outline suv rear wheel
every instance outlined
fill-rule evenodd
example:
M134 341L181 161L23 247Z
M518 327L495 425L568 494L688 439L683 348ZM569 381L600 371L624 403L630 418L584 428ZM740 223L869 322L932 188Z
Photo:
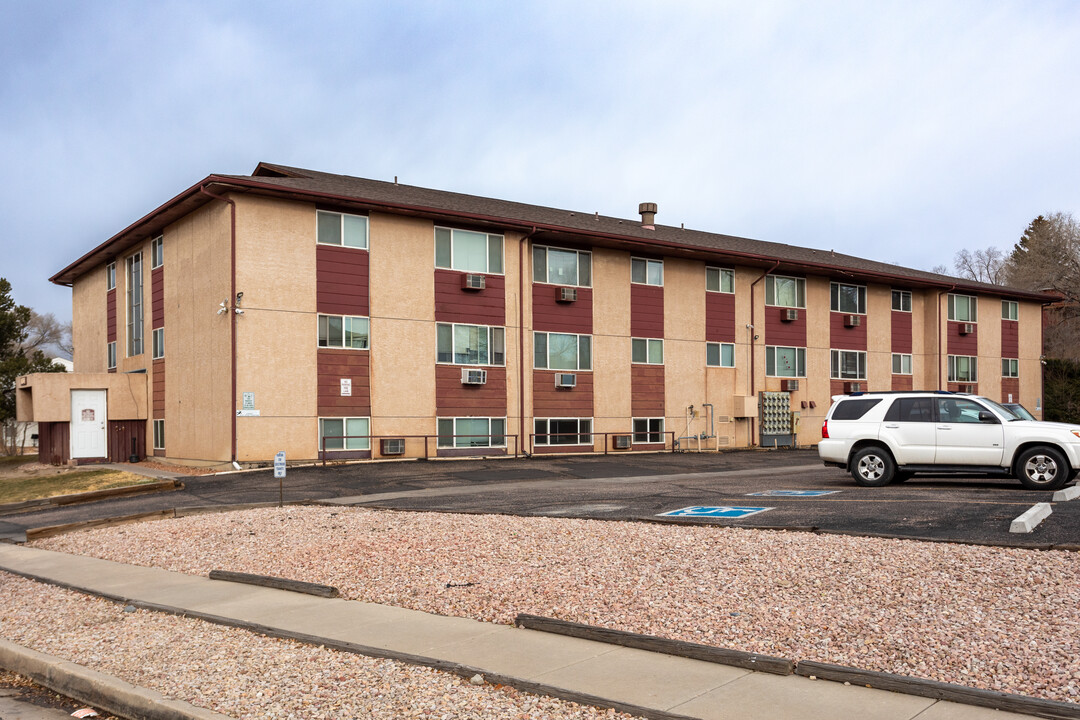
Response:
M1056 490L1065 484L1074 473L1063 455L1055 448L1048 446L1037 446L1026 450L1019 456L1016 465L1016 476L1024 487L1033 490Z
M851 461L850 472L857 484L867 487L878 487L887 485L891 482L896 471L896 465L892 458L886 450L878 446L871 446L863 448L856 452Z

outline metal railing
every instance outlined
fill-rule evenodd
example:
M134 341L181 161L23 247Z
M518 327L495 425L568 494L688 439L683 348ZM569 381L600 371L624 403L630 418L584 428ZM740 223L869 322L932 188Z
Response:
M515 458L520 456L519 436L515 434L482 434L471 433L452 435L440 434L418 435L359 435L325 436L320 440L320 457L324 466L327 461L328 453L369 452L375 458L375 445L372 441L391 440L424 440L424 459L431 459L429 440L436 439L436 457L439 450L464 450L477 449L502 450L510 454L506 440L513 440L513 454ZM439 440L447 438L455 440L459 438L488 438L489 445L477 446L439 445ZM364 439L368 440L368 448L348 448L346 440ZM328 450L326 446L328 440L342 440L342 447ZM502 438L504 445L490 445L491 439ZM394 457L382 453L380 441L378 457Z
M530 444L534 452L538 448L570 448L585 445L589 446L591 450L595 450L594 436L602 436L604 440L604 455L608 454L610 450L621 450L612 445L611 436L627 436L631 438L629 447L623 449L630 450L634 444L643 445L653 445L664 444L666 451L675 452L675 431L663 431L661 432L647 432L643 433L625 432L559 433L532 433L528 436ZM589 442L547 444L537 445L535 441L536 437L589 437ZM661 436L659 441L636 441L632 438L636 435Z

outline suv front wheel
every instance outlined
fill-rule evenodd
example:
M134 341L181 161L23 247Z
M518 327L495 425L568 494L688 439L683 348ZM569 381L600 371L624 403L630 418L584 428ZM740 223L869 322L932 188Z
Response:
M1071 468L1064 457L1057 449L1047 446L1038 446L1025 450L1016 461L1016 476L1025 488L1035 490L1057 490L1067 482L1072 474Z
M858 485L868 487L878 487L888 485L892 480L896 471L895 462L886 450L877 446L870 446L861 449L853 456L850 466L851 474Z

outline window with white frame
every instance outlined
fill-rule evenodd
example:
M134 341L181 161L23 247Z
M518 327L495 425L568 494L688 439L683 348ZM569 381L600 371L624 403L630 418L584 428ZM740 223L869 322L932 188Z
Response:
M116 341L107 343L107 369L115 369L117 366Z
M726 293L734 293L734 270L715 267L706 267L706 291Z
M534 332L534 368L556 370L591 370L591 336L574 334Z
M716 367L726 367L731 368L735 366L734 357L734 343L716 343L710 342L706 344L706 365Z
M1012 358L1002 358L1002 378L1018 378L1019 374L1019 363L1018 359Z
M319 314L318 319L318 347L327 348L370 349L369 326L369 321L368 317L353 316L325 315Z
M664 442L664 418L633 418L633 443L660 443Z
M834 350L831 353L831 378L847 380L866 380L866 369L867 355L865 351Z
M474 417L437 418L438 448L501 448L506 446L505 428L506 422L505 418Z
M116 264L113 262L106 265L106 277L107 291L115 289L116 285Z
M160 359L164 357L164 327L160 328L157 328L152 331L152 359Z
M337 418L319 418L319 444L320 450L335 451L358 451L370 450L370 417L341 417Z
M142 253L136 253L128 258L126 262L127 278L127 353L128 357L143 354L143 280Z
M912 374L912 354L892 353L892 374L908 375Z
M866 286L832 282L831 287L831 311L849 314L866 314Z
M664 268L662 260L656 260L640 258L631 258L631 282L638 284L645 284L657 286L663 286L663 272Z
M492 326L440 323L437 327L437 362L445 364L470 365L484 365L505 366L505 328Z
M952 294L948 294L948 319L951 321L956 321L973 323L977 322L977 298L973 296Z
M546 283L570 286L591 287L591 252L535 245L533 249L533 282L538 283Z
M535 418L534 423L534 444L540 446L575 445L593 445L593 439L591 434L592 418Z
M765 280L765 305L772 306L794 308L805 308L805 278L768 275Z
M163 265L163 236L159 235L151 240L151 268L155 269Z
M765 350L766 364L766 375L774 377L806 377L806 349L801 347L766 346Z
M503 274L503 236L494 234L441 227L435 227L435 267L475 273Z
M971 356L959 356L949 355L947 359L948 373L948 382L972 383L977 382L977 357Z
M662 339L632 338L632 363L641 364L655 364L662 365L664 362L664 348Z
M1011 320L1018 320L1018 311L1019 305L1017 301L1002 300L1002 319Z
M165 421L162 419L155 419L153 422L153 450L165 450Z
M317 215L317 244L364 249L368 249L369 221L366 216L318 210Z
M892 311L908 312L912 312L912 292L905 290L898 290L894 289L892 292Z

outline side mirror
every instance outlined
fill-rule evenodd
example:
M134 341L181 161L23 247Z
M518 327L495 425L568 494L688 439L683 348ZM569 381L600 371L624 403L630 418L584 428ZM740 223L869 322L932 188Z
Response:
M984 411L979 411L978 418L981 423L998 423L997 418L992 414L988 412Z

